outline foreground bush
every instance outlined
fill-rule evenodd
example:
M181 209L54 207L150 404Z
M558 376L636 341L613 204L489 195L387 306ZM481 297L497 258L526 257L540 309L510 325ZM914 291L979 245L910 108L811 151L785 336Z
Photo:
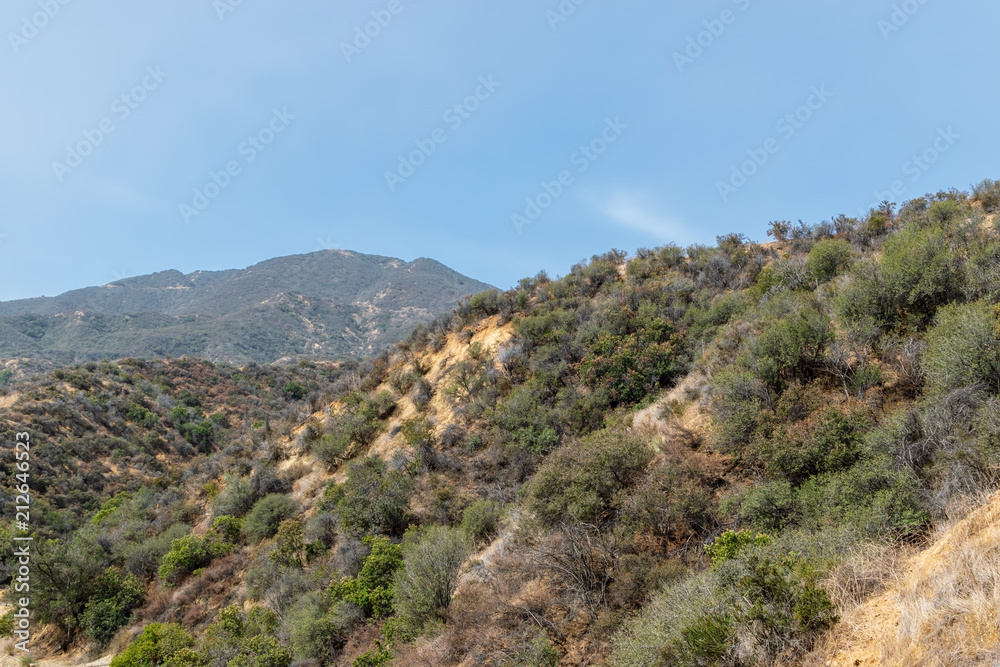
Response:
M107 645L119 628L127 624L131 616L132 611L142 603L145 596L145 591L141 581L134 574L122 573L118 568L110 568L96 580L94 593L84 609L80 622L84 631L91 640L100 646Z
M430 526L425 528L408 530L404 544L404 566L397 571L394 579L395 601L394 607L403 622L409 627L419 632L429 621L443 618L443 612L449 607L461 566L469 552L464 535L460 530L441 526Z
M167 664L184 649L190 648L193 644L193 638L178 624L152 623L146 627L140 635L123 651L111 661L111 667L156 667Z

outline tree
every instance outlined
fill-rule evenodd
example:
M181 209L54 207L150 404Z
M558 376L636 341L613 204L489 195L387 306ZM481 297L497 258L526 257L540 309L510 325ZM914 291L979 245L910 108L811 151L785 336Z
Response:
M308 393L308 388L298 382L290 381L283 386L283 391L286 396L293 400L302 400Z
M581 441L568 444L551 455L543 464L528 486L528 506L546 524L551 526L567 520L589 523L599 523L608 519L619 493L634 484L652 459L652 451L637 437L626 431L603 430L594 433Z
M56 625L64 633L64 639L68 641L79 624L80 616L93 596L96 583L108 565L106 556L98 546L84 539L78 537L61 540L45 540L39 542L36 555L33 559L31 589L33 601L37 606L40 621Z

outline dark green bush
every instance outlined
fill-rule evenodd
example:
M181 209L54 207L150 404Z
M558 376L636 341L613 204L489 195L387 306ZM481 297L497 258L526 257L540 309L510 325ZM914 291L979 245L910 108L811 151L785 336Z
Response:
M242 529L251 544L256 544L264 539L274 536L283 521L292 517L298 512L298 506L292 499L280 494L269 494L256 503L243 521Z
M370 457L350 463L347 472L347 480L336 491L339 497L336 503L335 512L345 533L357 536L372 534L400 535L406 526L406 512L413 489L413 481L405 474L398 471L390 471L384 461L376 457Z
M145 594L145 590L140 580L134 574L122 573L118 568L109 568L95 581L94 590L81 615L80 624L89 639L100 646L106 645L120 628L128 623L133 609L142 604Z
M172 585L193 572L208 565L214 558L228 554L232 551L234 545L214 539L211 535L205 538L189 535L172 541L170 551L164 556L158 572L159 577L164 583Z
M289 381L284 386L282 390L285 395L292 400L301 400L307 396L309 391L307 387L297 382Z
M366 536L361 542L370 548L370 554L364 558L360 573L355 577L346 577L330 585L329 592L333 600L342 600L357 606L369 617L380 618L391 615L394 596L393 581L395 574L403 564L403 546L391 542L387 537Z

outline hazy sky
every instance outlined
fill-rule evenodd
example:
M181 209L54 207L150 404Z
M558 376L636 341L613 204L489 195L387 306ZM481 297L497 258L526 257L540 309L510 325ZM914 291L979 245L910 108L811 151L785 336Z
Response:
M118 0L5 0L0 7L0 199L0 299L45 295L154 271L240 268L268 258L334 247L410 259L429 256L473 277L504 287L543 268L556 276L591 254L663 244L714 243L715 236L737 230L761 241L770 219L818 221L867 207L881 198L899 200L1000 175L999 3L967 0L720 0L689 2L622 0L353 0L174 0L150 3Z

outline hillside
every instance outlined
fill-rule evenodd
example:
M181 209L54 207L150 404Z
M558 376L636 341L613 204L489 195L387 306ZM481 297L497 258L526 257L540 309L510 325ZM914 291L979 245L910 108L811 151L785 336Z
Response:
M283 357L312 358L361 358L395 342L416 326L450 310L462 298L490 287L455 272L433 260L421 259L409 262L333 249L309 254L272 259L245 269L187 274L171 271L117 281L107 285L71 291L59 296L0 302L0 358L36 358L65 364L128 357L154 358L193 355L214 361L271 363Z
M1000 653L997 612L1000 599L1000 497L994 496L967 517L946 529L935 542L886 574L887 584L884 591L851 610L815 653L816 664L834 667L869 667L873 665L925 665L942 667L956 665L995 665Z
M506 292L484 291L361 364L238 367L190 359L156 362L133 360L56 369L13 381L0 398L1 465L14 479L14 432L29 431L34 441L34 610L45 629L36 635L36 654L74 665L113 655L112 667L288 667L298 665L677 667L842 664L995 664L996 619L981 612L994 604L997 553L993 546L993 508L974 509L1000 488L1000 184L985 182L969 193L952 190L813 225L772 222L768 244L729 234L712 246L667 247L595 256L556 281L541 273ZM8 480L3 500L10 514L15 491Z

